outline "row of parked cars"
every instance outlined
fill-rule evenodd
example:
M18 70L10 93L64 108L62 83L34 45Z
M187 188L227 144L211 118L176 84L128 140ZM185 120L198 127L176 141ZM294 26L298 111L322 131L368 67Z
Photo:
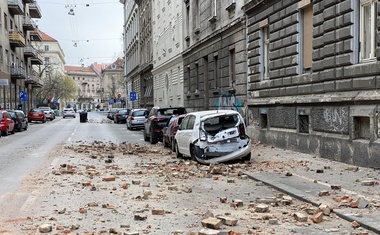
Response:
M188 113L184 107L154 107L149 111L146 109L112 109L108 112L107 117L117 123L126 123L128 129L143 129L144 140L148 141L152 144L162 141L165 147L170 147L177 157L188 157L196 161L207 164L225 162L235 160L251 160L251 139L248 135L246 126L243 118L239 112L232 110L213 110L193 112Z

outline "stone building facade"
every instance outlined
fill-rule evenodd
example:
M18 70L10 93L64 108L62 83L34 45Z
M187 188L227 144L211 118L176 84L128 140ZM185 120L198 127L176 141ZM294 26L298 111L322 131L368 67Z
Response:
M123 30L124 38L124 56L125 60L124 71L124 76L126 91L126 108L140 108L140 100L139 97L143 96L140 92L142 87L140 83L141 83L139 70L140 60L139 30L139 10L137 5L134 0L119 0L123 4L124 20ZM134 92L136 95L136 100L131 100L130 92Z
M248 49L248 106L252 113L250 125L255 140L278 147L316 154L326 158L357 165L380 168L379 114L380 61L379 21L380 5L374 0L344 0L340 1L308 0L297 0L275 1L270 0L246 1L243 9L247 15Z
M138 17L139 21L138 25L139 29L138 38L139 49L138 53L140 54L139 61L140 88L138 97L140 108L149 108L153 107L154 103L153 98L153 77L152 73L153 65L153 45L152 41L153 37L152 30L152 13L153 1L147 0L135 0L139 10L138 13Z
M124 74L124 59L119 58L112 63L104 67L101 72L102 73L100 87L97 88L97 92L101 95L101 103L102 108L116 107L121 108L126 106L125 102L126 96L126 92ZM111 99L113 99L113 104L106 105L107 101L109 104Z
M242 11L243 1L236 1L230 0L226 1L208 0L210 1L190 0L185 0L183 9L184 19L183 24L184 50L183 54L184 66L184 88L185 98L184 105L190 111L214 109L231 109L239 111L245 116L246 108L247 81L246 66L246 37L244 12Z
M153 28L153 75L154 105L164 107L184 106L183 77L183 65L182 54L183 48L182 17L183 1L155 1L153 4L153 23L152 21Z
M33 19L42 17L40 9L37 1L27 0L19 1L0 1L0 91L0 108L17 109L21 103L24 113L36 105L36 99L37 89L43 86L42 80L34 70L32 64L43 64L42 58L39 52L35 47L33 42L41 40L37 27ZM26 100L20 99L20 92L26 93Z

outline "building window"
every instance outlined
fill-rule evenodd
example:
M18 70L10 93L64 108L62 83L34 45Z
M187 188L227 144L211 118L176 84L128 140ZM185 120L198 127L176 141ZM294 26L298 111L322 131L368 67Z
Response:
M44 60L45 58L45 65L49 65L50 64L50 60L49 57L45 57Z
M187 70L188 82L188 93L192 92L191 91L191 81L190 70L190 66L187 66Z
M44 48L45 51L49 51L49 45L45 45Z
M312 54L313 50L312 46L313 36L313 5L309 3L301 8L300 12L300 16L301 14L300 20L301 40L300 39L301 58L300 64L302 73L306 72L311 70L312 64Z
M203 57L203 74L204 82L203 86L204 96L204 109L207 110L209 109L209 92L210 88L209 81L209 77L208 73L209 67L208 56L204 56L206 57Z
M196 86L195 86L196 88L195 93L198 93L199 91L199 81L200 83L199 78L199 66L197 61L195 64L196 75L195 73L196 79Z
M361 116L356 116L358 117L354 117L354 139L370 139L370 119L369 117Z
M8 19L7 21L7 15L8 14L4 13L4 28L7 32L8 31L8 27L7 23Z
M219 71L218 62L218 56L216 56L218 55L214 56L214 81L215 87L213 88L218 89L219 89L219 76L218 69Z
M260 113L260 128L263 129L267 129L268 127L268 118L266 113L262 113L261 115Z
M376 47L375 45L376 33L376 0L361 0L360 3L360 60L363 62L375 59L376 55L375 51Z
M193 6L194 7L193 14L193 27L195 31L196 34L198 29L199 31L199 27L200 23L199 20L200 16L199 9L199 0L195 0L195 2Z
M0 62L3 63L3 48L4 47L0 46Z
M309 133L309 115L299 115L298 118L299 128L299 132L302 133Z
M188 4L186 4L186 34L187 32L186 36L189 36L190 32L189 34L190 22L190 5Z
M269 78L269 45L270 41L269 32L269 23L267 18L259 23L260 27L260 58L259 58L261 66L260 67L261 75L261 79L264 80Z
M229 57L229 64L230 82L230 86L233 87L235 86L236 80L236 61L235 52L235 48L231 48L229 52L230 52Z

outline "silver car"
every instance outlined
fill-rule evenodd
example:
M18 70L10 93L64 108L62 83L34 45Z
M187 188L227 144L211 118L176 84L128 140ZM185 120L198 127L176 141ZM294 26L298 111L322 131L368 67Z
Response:
M62 113L63 118L70 117L71 117L75 118L76 116L76 115L75 111L71 108L65 108Z
M144 123L146 119L146 117L149 113L150 112L146 109L132 109L126 121L127 128L131 130L134 129L143 129L144 127Z

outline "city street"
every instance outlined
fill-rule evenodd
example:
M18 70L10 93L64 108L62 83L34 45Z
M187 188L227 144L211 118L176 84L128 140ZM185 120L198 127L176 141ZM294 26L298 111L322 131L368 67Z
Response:
M27 131L0 138L0 230L0 234L159 234L318 234L375 234L375 232L342 218L328 209L333 205L333 196L342 196L346 194L353 198L360 195L349 194L355 190L368 199L368 205L350 214L375 215L379 211L377 171L359 168L355 171L335 170L342 165L316 157L256 144L252 152L252 161L214 165L201 165L186 159L177 159L173 153L161 143L151 145L143 140L143 132L138 130L130 131L125 124L116 124L107 119L104 114L97 112L88 112L88 123L79 123L79 117L63 119L59 117L45 124L31 123ZM298 199L299 191L304 189L306 181L309 188L302 193L315 196L312 202L319 201L322 206ZM313 180L320 182L325 186L336 185L338 189L319 196L315 195L324 191ZM358 183L352 188L350 182L364 178L375 179L370 187ZM285 187L281 188L278 183L292 189L300 187L289 194ZM339 186L353 190L339 191ZM302 179L296 185L296 177Z

